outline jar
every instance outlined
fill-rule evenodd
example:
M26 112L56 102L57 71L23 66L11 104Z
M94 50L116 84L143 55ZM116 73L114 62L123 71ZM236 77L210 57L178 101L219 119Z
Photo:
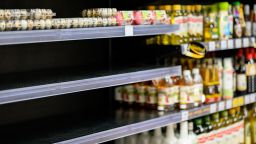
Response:
M5 18L5 11L1 9L0 12L0 20L4 20Z
M78 18L78 26L79 28L83 28L84 26L84 19L82 18Z
M42 27L41 26L40 20L34 20L34 29L38 30Z
M14 23L13 25L13 21L9 20L8 20L5 25L5 29L8 31L11 31L13 27Z
M11 20L12 14L11 16L11 11L9 10L4 10L4 14L5 20Z
M21 11L18 9L14 9L13 12L12 18L15 20L20 20L21 16Z
M67 24L66 25L66 20L67 19L64 18L60 19L60 29L65 29Z
M0 31L5 31L5 27L6 25L4 20L1 20L0 23Z
M21 26L21 30L27 30L28 26L27 20L20 20Z
M21 14L20 19L25 20L28 18L29 14L26 9L21 9L20 12L20 16Z
M26 20L27 22L27 30L33 30L34 26L34 21L32 20Z
M41 19L42 19L42 10L40 9L36 9L34 15L34 19L38 20Z
M66 20L66 28L69 29L72 27L72 20L68 18Z
M43 30L45 29L46 25L45 20L41 19L40 22L40 29Z
M53 28L56 29L60 29L61 27L61 20L59 19L53 19Z
M72 26L70 27L74 28L78 28L78 18L73 18L71 19L72 21Z

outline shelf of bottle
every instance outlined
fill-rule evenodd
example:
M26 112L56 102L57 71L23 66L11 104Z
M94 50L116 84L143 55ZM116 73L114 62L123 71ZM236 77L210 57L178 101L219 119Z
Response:
M116 37L139 36L156 35L169 33L178 30L179 26L177 25L140 25L138 26L126 26L104 27L87 28L67 29L61 29L43 30L21 31L0 32L0 45L8 45L19 44L36 43L46 42L63 41L78 40L89 39L112 38Z
M210 52L224 50L234 49L243 48L254 47L256 46L256 42L255 37L245 37L243 38L239 38L226 40L218 41L203 42L201 43L205 45L207 51ZM180 46L182 47L182 52L186 52L188 47L188 44L184 44Z
M171 67L159 68L147 70L138 71L126 73L110 75L98 77L81 79L77 80L73 80L64 82L53 83L33 86L26 86L28 87L9 89L0 91L0 104L4 104L16 102L29 100L47 97L65 94L77 92L90 90L109 87L127 84L145 81L152 80L156 78L167 76L177 76L181 75L181 66L174 66L176 67Z

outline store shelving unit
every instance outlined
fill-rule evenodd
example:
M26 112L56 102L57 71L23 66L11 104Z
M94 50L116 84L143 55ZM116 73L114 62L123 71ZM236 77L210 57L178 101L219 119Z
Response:
M172 32L178 29L180 27L176 25L141 25L139 26L126 26L104 27L87 28L69 29L60 29L44 30L22 31L1 32L0 35L0 45L24 44L29 43L34 43L49 42L59 41L80 40L89 39L112 38L118 37L137 36L142 36L153 35L164 34Z
M113 75L91 78L83 79L65 82L54 83L42 85L28 87L6 90L0 91L0 104L4 104L22 101L36 99L40 98L53 96L65 94L77 92L90 90L109 87L121 85L126 84L152 80L156 78L163 77L168 75L173 76L177 76L181 75L181 67L179 66L175 66L177 67L161 68L148 70L126 73Z

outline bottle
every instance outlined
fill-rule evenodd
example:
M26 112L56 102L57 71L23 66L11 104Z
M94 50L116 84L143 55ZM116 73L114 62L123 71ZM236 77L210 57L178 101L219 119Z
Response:
M222 127L226 127L230 125L229 117L228 116L228 112L226 111L222 111L221 114L220 123L221 121L222 125L221 123Z
M135 86L135 97L136 97L135 99L136 107L141 108L145 108L146 102L146 87L141 83L137 84Z
M142 144L149 144L150 140L150 137L148 132L144 132L139 135L137 143Z
M172 8L171 23L172 24L176 24L180 25L180 29L171 34L171 44L174 45L179 45L183 43L184 42L183 39L183 33L181 25L182 25L183 21L183 16L181 12L181 5L173 5Z
M252 133L251 128L251 124L249 115L248 111L246 107L244 107L244 114L245 118L244 123L244 140L245 144L251 144L252 142L251 137L252 137L251 133L252 135L251 131Z
M232 11L232 5L229 5L228 16L228 20L229 34L229 39L232 39L233 37L233 17L234 19Z
M174 125L168 125L167 128L166 132L166 136L163 140L163 144L176 144L177 140L177 139L174 133Z
M250 37L252 34L252 24L250 14L250 7L247 3L245 6L244 4L244 10L245 24L246 24L244 32L244 36L246 37Z
M253 7L253 36L256 36L256 4L254 4Z
M232 58L224 58L224 63L223 78L223 99L225 100L232 99L233 97L233 69Z
M204 16L203 25L203 29L204 31L203 30L204 40L207 41L211 41L211 25L209 13L210 9L210 6L206 5L204 6L203 7L203 18Z
M221 123L219 119L219 113L216 113L212 115L212 121L211 121L213 128L213 130L219 130L217 129L221 128Z
M194 107L194 100L192 98L194 97L193 93L194 94L193 88L194 88L193 78L192 78L190 70L184 70L183 73L183 78L180 82L180 109L189 109Z
M233 9L234 23L233 22L234 26L234 31L233 29L234 34L234 38L241 38L242 36L242 27L240 15L240 2L233 2Z
M194 89L194 100L195 100L194 104L196 104L193 106L197 107L202 105L203 102L204 104L205 98L203 92L203 82L202 78L200 74L200 72L198 68L194 68L192 71L193 75Z
M134 85L126 85L125 87L124 85L123 93L123 97L122 95L124 102L125 106L129 107L133 107L135 100L135 90L134 92L135 88L134 90Z
M202 120L203 119L199 118L195 120L194 132L196 135L200 135L200 134L204 133L204 129L202 124Z
M189 42L191 42L195 40L196 39L195 30L196 32L195 25L195 19L194 12L192 8L193 7L195 6L188 5L186 6L187 16L187 20L188 32Z
M255 80L255 68L253 58L251 53L247 52L246 57L247 64L246 65L247 84L247 91L248 93L252 93L255 92L255 85L254 87L255 83L254 84Z
M158 38L157 43L157 44L170 45L171 43L171 34L167 34L163 35L159 37L156 38ZM170 5L161 5L160 8L160 10L165 10L168 16L171 17L172 17L172 6ZM172 23L172 21L169 22ZM160 37L160 41L159 39Z
M219 39L218 30L217 15L218 7L215 3L214 5L211 5L210 8L209 16L210 18L210 36L211 34L210 39L211 40L217 40Z
M238 122L238 120L236 116L236 112L235 109L231 109L228 111L229 115L229 119L231 124L233 124L237 122Z
M192 143L188 138L188 122L186 121L182 122L180 124L180 137L177 142L176 144L192 144Z
M202 9L202 5L195 5L194 8L195 6L195 11L196 23L195 21L196 25L196 38L195 40L200 42L203 41L203 20Z
M189 12L187 11L187 7L184 5L181 6L182 16L182 20L183 20L181 25L180 25L182 33L183 41L183 43L187 43L189 42L188 29L188 14Z
M123 92L123 87L119 86L120 87L116 87L115 90L115 101L117 106L121 106L123 104L123 100L122 96Z
M162 129L160 128L158 128L154 130L154 135L152 136L150 140L150 144L162 144L162 141L164 138L162 134Z
M218 23L219 37L220 40L227 40L229 37L230 31L229 33L228 17L229 3L227 2L221 2L218 4L219 8L219 19Z
M243 54L243 50L241 49L240 49L236 59L237 61L236 71L237 75L236 81L237 83L236 91L237 95L241 95L246 94L247 90L247 81L246 74L245 59Z
M212 131L213 129L210 118L210 116L205 116L203 120L203 127L206 133L208 133Z
M215 102L215 87L213 79L214 75L213 77L213 63L212 59L207 59L207 65L205 69L201 71L203 76L204 88L204 92L206 99L205 103L207 104Z
M223 88L222 90L223 84L223 80L222 82L223 74L223 68L222 59L220 58L215 58L216 66L218 69L218 71L219 81L220 79L219 83L220 81L219 86L218 92L219 91L221 97L223 97Z
M214 64L212 68L212 83L214 87L214 96L213 94L214 98L214 102L218 102L221 101L222 97L221 97L219 89L220 89L220 79L221 81L219 74L219 69L217 61L214 61Z
M188 136L189 142L190 140L192 144L197 144L198 142L197 141L197 137L193 131L193 122L190 122L188 123L189 127L188 125L189 129L188 127L189 133L188 131Z

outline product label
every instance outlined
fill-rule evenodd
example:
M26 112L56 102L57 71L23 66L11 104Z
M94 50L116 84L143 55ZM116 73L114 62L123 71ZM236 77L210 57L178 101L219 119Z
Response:
M194 90L193 88L194 92L194 99L193 97L194 102L201 103L202 102L203 88L203 84L194 84Z
M252 32L251 34L252 30L252 23L250 21L246 21L246 27L245 36L251 36Z
M171 93L170 91L171 96L169 96L169 102L173 104L179 103L179 86L174 86L170 88Z
M220 38L221 40L225 40L229 38L229 34L230 34L229 30L230 30L228 23L228 13L220 12L219 28L220 34Z
M223 78L223 95L224 99L229 99L233 98L233 71L231 70L224 70L223 73L224 71Z
M178 17L174 17L172 21L173 21L172 24L176 24L180 25L180 26L179 30L178 30L173 33L176 35L182 36L183 30L182 30L184 26L183 24L182 26L183 21L183 17L181 16L176 16Z
M245 91L247 88L247 79L245 74L237 74L237 90L240 91Z
M181 86L180 89L180 103L183 104L188 104L193 102L193 98L192 100L193 96L194 98L193 93L194 93L193 88L195 87L191 86Z

